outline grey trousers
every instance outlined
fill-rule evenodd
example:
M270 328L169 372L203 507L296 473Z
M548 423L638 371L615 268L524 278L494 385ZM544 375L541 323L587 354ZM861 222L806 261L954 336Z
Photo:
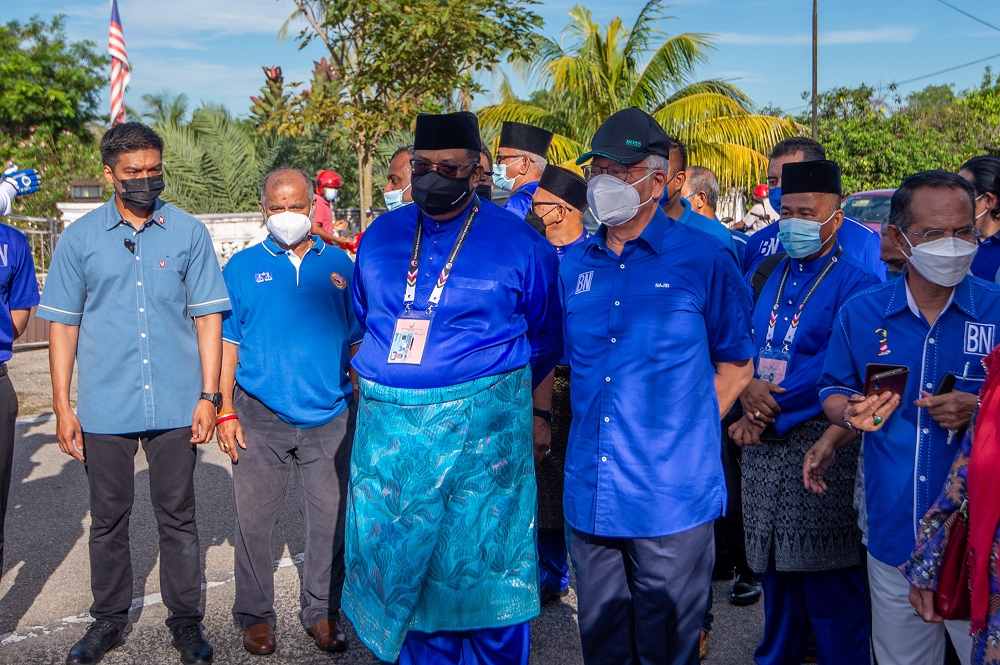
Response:
M349 471L356 415L354 404L330 422L314 428L297 428L282 421L262 403L236 386L234 408L239 416L247 448L239 451L239 461L232 466L236 514L235 571L236 593L232 614L242 631L254 624L267 623L275 627L272 534L280 516L289 475L294 469L299 491L299 507L305 527L305 554L302 568L299 618L304 627L309 628L321 620L338 618L344 577L344 528Z
M4 528L12 470L15 434L15 427L18 408L18 401L16 392L8 375L4 374L0 379L0 575L2 575L2 568L4 545Z
M705 590L710 587L714 555L714 525L710 522L678 534L655 538L605 538L571 530L570 555L577 578L578 613L584 664L591 665L695 665L699 662L698 651L701 628L708 602Z
M169 612L165 623L173 630L186 623L202 621L201 586L202 577L199 542L195 519L195 498L193 476L196 460L195 446L190 441L190 427L176 429L117 435L84 433L85 467L89 482L92 525L89 542L92 590L94 599L90 614L95 618L107 620L122 628L126 627L133 594L133 577L130 554L129 527L134 497L134 458L141 443L148 461L150 493L159 536L161 594Z

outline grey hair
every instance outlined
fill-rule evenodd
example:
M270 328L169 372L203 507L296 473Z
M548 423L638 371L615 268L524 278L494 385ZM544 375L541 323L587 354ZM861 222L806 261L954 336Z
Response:
M717 207L719 196L719 182L714 172L706 167L698 166L693 166L686 170L687 178L687 182L691 190L695 192L700 191L704 192L706 196L706 202L709 207L713 209Z
M660 170L666 173L669 171L669 159L663 155L651 154L641 161L649 168L655 170Z
M543 170L547 164L547 161L545 157L537 154L528 152L523 153L534 166Z
M300 175L305 181L307 186L307 190L310 194L310 207L312 204L312 196L313 178L302 169L283 166L275 169L266 174L262 180L260 191L260 203L263 205L265 201L265 197L268 184L271 178L283 173L292 173Z

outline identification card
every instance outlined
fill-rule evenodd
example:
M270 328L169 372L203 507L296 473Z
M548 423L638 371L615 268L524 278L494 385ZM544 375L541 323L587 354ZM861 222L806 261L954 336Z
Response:
M788 362L787 355L780 352L762 350L759 355L757 371L758 377L762 380L779 386L786 376Z
M404 313L397 319L393 337L390 346L388 364L406 364L419 365L422 361L431 322L431 315L424 312L414 312L410 311Z

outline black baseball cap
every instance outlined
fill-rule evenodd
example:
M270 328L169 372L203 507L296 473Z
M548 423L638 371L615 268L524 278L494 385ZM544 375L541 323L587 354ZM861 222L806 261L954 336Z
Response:
M669 159L669 152L673 141L651 115L636 107L632 107L617 112L607 119L596 132L591 142L591 150L577 159L578 165L596 156L602 156L624 164L634 164L653 154L660 155Z

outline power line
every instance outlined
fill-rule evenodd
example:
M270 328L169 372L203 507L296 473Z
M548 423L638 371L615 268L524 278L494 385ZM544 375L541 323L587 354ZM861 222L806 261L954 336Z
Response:
M945 0L935 0L939 3L949 7L973 20L994 30L1000 32L1000 27L992 24L950 3Z
M970 66L978 64L1000 57L1000 53L996 53L996 54L955 66L924 75L895 83L898 85L904 85L924 79L936 76Z

